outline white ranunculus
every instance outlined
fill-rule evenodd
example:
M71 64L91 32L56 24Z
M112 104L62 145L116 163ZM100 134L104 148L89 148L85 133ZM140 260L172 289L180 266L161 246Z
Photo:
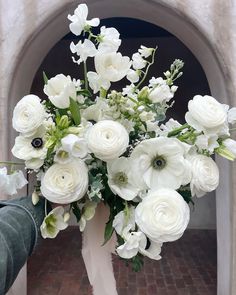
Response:
M141 232L131 232L127 237L126 236L125 243L116 248L116 251L119 256L126 259L129 259L137 255L139 251L140 247L141 249L145 249L147 242L146 236Z
M14 173L7 175L7 168L5 167L1 168L0 169L0 184L1 192L10 195L12 195L17 193L17 190L23 188L28 182L25 178L23 172L21 171L15 171Z
M126 56L122 56L121 53L111 52L113 53L100 53L95 56L95 68L98 75L104 79L112 82L116 82L120 80L126 76L131 65L130 59Z
M72 162L65 164L53 164L46 172L43 176L41 182L41 191L44 197L50 201L56 203L61 204L65 204L73 202L78 200L82 198L85 194L87 190L88 186L88 171L87 167L83 161L75 158Z
M47 152L47 148L44 147L43 139L39 134L38 136L37 132L35 137L25 137L20 135L15 138L15 143L12 149L12 154L16 157L22 160L28 161L32 161L31 162L27 162L29 165L29 167L32 163L33 167L35 165L38 167L35 169L39 168L38 165L39 164L38 160L43 160L46 158ZM33 145L34 140L41 142L41 146L35 147Z
M174 93L172 92L170 87L166 84L162 84L162 85L157 86L150 91L149 95L149 99L154 103L158 103L167 102L174 97Z
M203 132L208 135L214 135L220 133L227 133L226 126L225 126L227 118L227 111L223 105L219 103L216 99L212 97L207 95L203 96L199 95L195 95L193 99L189 101L188 106L188 111L185 116L186 122L198 131Z
M98 122L89 129L87 137L88 147L91 152L95 154L96 157L104 161L112 160L117 158L125 152L128 146L129 142L129 136L124 126L119 123L115 121L108 120L104 120Z
M130 169L131 164L130 163L129 159L124 157L120 157L120 158L110 161L107 164L108 178L108 184L110 188L113 193L118 195L125 200L133 200L138 194L140 190L141 189L137 186L137 182L135 180L135 176L131 170Z
M224 140L223 143L223 144L227 149L228 150L236 157L236 141L230 138L228 138Z
M188 162L185 158L185 155L190 147L174 138L159 137L156 138L145 140L137 145L132 152L131 157L132 168L139 182L142 187L146 186L146 187L151 189L166 188L178 189L180 186L190 182L191 175Z
M62 206L58 206L51 211L49 213L44 219L44 220L41 226L40 227L41 234L44 239L49 238L55 238L61 229L62 231L68 227L68 223L64 221L64 209Z
M195 155L190 157L189 156L189 161L191 164L192 175L192 179L190 183L191 192L192 196L202 197L205 193L210 192L216 189L219 183L219 171L217 166L215 162L211 158L204 155Z
M98 47L99 52L106 53L112 52L116 52L118 49L121 43L121 41L119 38L120 34L119 33L115 28L111 27L112 28L107 28L104 26L102 26L100 30L99 40L100 40Z
M236 107L234 107L228 110L228 112L227 117L228 115L228 123L233 124L235 124L236 122Z
M97 50L94 44L90 40L86 39L82 43L81 39L75 46L74 42L71 42L70 47L70 49L72 53L76 53L80 58L76 61L74 58L73 61L78 64L79 64L86 61L88 57L93 57L96 55L97 51Z
M61 139L62 149L67 152L74 157L84 158L86 157L88 153L88 149L86 140L77 136L73 134L68 134L68 135Z
M135 210L135 220L140 230L145 234L153 241L158 243L175 241L181 237L188 225L190 216L190 211L189 207L180 194L174 190L170 189L163 189L165 188L150 192L138 205Z
M35 95L27 95L22 98L17 104L14 109L13 114L12 122L13 128L17 131L22 133L26 136L31 136L37 129L37 128L41 126L46 117L46 113L44 107L41 103L39 97Z
M77 36L81 34L84 29L89 26L93 27L97 27L98 26L100 22L99 18L94 18L90 20L87 20L88 12L88 8L86 4L81 4L75 9L74 14L75 15L68 15L68 19L72 22L69 26L71 32Z
M88 79L89 85L93 91L94 94L98 92L102 88L106 90L108 90L111 84L109 80L104 79L101 77L95 72L90 71L87 73L87 77Z
M70 97L75 100L76 100L76 88L70 76L66 76L62 74L59 74L54 77L48 80L48 82L44 87L44 92L48 97L52 104L57 107L63 109L68 108L70 104Z
M147 61L143 59L141 55L137 52L138 53L134 53L132 56L132 65L135 70L137 70L141 69L145 67L147 63Z

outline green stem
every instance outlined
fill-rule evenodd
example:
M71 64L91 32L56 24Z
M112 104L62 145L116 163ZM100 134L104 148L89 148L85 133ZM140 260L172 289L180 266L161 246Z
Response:
M139 88L140 86L145 80L150 67L150 66L154 64L155 56L155 54L157 47L153 50L152 59L150 63L149 63L147 67L143 77L141 81L139 82L137 86L135 86L135 90Z
M168 133L167 137L170 137L178 135L182 130L190 127L187 123L185 124L180 127L173 130Z
M85 89L88 90L88 86L87 71L87 65L85 60L83 64L84 64L84 75L85 85Z
M45 209L44 207L45 211L45 218L47 215L47 199L45 199Z
M0 161L0 166L1 164L8 165L26 165L22 162L23 163L18 162L4 161Z

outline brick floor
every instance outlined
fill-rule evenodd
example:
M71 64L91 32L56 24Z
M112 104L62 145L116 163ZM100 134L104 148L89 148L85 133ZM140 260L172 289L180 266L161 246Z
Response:
M141 272L135 273L121 260L117 257L114 257L114 269L117 282L117 286L119 295L216 295L216 232L212 230L187 230L182 238L176 242L164 244L162 254L162 260L158 261L154 261L147 258L144 261L144 266ZM91 290L80 251L81 247L81 234L77 228L72 227L61 233L55 240L45 240L31 257L28 263L28 295L92 295Z

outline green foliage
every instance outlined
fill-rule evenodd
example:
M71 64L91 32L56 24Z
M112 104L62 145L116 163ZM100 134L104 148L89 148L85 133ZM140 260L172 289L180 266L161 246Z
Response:
M79 125L81 121L80 108L77 102L75 101L70 97L70 104L69 109L71 113L71 116L73 120L76 125Z
M143 261L143 257L139 252L136 256L131 259L131 262L132 270L136 272L139 272L143 266L144 262Z
M105 245L110 239L111 238L114 231L114 229L112 225L113 224L114 216L110 215L110 217L107 223L106 224L104 234L104 240L103 245Z
M183 186L185 187L180 187L179 191L178 189L179 194L181 194L181 195L185 201L189 204L190 202L193 206L194 204L194 203L192 199L191 191L189 186Z
M45 72L43 70L43 79L46 86L48 82L48 78Z
M81 218L81 211L79 207L78 208L78 204L77 202L73 202L71 205L71 207L72 211L75 216L77 220L77 222L79 222Z

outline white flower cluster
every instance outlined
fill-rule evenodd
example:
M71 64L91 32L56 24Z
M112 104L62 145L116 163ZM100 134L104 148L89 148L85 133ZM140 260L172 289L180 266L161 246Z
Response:
M62 74L57 75L48 80L45 74L44 92L47 96L46 102L34 95L28 95L22 98L15 107L13 115L13 126L20 134L16 139L12 152L14 156L24 161L27 168L37 172L38 184L34 190L49 201L58 204L70 204L70 209L76 216L82 232L86 226L86 222L94 216L97 203L104 202L111 208L111 214L107 232L112 233L114 229L118 237L117 254L126 259L139 257L138 253L156 260L160 259L161 248L163 243L177 240L182 236L189 222L190 212L188 204L194 196L201 197L206 193L215 190L219 182L219 172L216 163L210 156L216 152L230 160L234 160L236 156L236 142L230 138L230 128L236 121L236 110L220 103L213 97L197 95L189 102L185 118L187 123L183 125L172 119L163 124L167 110L172 104L171 100L177 89L173 82L182 75L183 61L175 60L168 71L164 73L164 77L152 77L147 86L143 86L150 66L154 63L155 48L148 48L142 45L130 58L118 52L121 42L119 32L114 28L101 27L99 35L92 34L92 28L99 25L99 19L87 20L88 9L86 4L79 4L73 15L69 15L71 32L77 36L83 33L86 38L76 44L72 42L70 48L73 54L78 55L78 60L72 59L78 64L85 63L88 57L94 57L94 72L85 70L84 80L76 80ZM59 231L66 228L69 215L61 206L47 214L41 228L43 237L55 237ZM110 90L111 84L126 77L129 83L121 92Z

